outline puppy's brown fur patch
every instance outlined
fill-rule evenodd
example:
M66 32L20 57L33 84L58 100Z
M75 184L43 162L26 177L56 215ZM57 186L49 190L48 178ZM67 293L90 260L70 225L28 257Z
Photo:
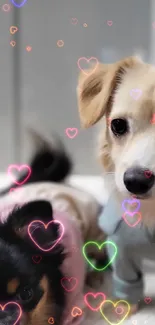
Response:
M112 95L117 86L121 79L121 77L125 70L141 63L137 58L133 57L129 57L114 64L105 65L103 64L99 64L95 71L88 76L86 76L82 71L79 78L79 84L77 89L79 110L82 125L85 127L89 127L99 121L102 116L110 109L110 103L112 99Z
M43 296L37 305L35 309L31 312L27 314L27 320L26 324L36 325L46 325L48 324L48 320L51 316L52 318L52 307L51 309L52 303L52 297L49 286L48 279L44 276L40 282L40 285L44 292Z
M18 286L19 288L20 283L19 279L15 278L13 279L12 279L8 282L7 287L7 292L10 294L15 294L17 290Z

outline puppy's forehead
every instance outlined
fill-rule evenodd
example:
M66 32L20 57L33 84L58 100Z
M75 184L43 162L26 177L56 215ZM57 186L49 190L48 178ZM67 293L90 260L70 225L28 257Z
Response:
M24 277L28 278L35 273L34 265L31 261L30 257L29 257L25 254L21 253L18 248L14 245L11 245L2 240L0 240L0 286L4 283L9 283L10 280L14 279L14 280L10 285L12 288L17 286L17 279Z
M112 118L116 116L127 116L132 118L141 120L145 119L150 121L151 117L155 112L155 68L149 65L145 64L128 71L124 75L116 93L113 108L111 114Z

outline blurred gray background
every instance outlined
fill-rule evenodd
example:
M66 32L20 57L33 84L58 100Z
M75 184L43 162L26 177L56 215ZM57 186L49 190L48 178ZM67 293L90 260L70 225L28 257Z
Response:
M25 133L25 127L29 126L46 133L58 132L75 162L75 173L82 174L90 174L94 175L100 172L95 159L95 146L96 128L81 130L77 107L76 90L79 69L76 63L80 57L95 57L100 61L111 62L136 52L140 53L145 60L154 64L155 54L154 38L155 30L152 25L155 20L155 0L145 0L28 0L22 8L16 8L9 0L5 0L10 6L10 11L3 11L4 0L0 0L0 130L0 171L6 171L9 164L18 163L28 163L30 143ZM65 128L76 128L80 131L74 139L69 139L65 134ZM19 30L12 36L9 30L12 25L17 26ZM64 40L64 47L57 47L57 40ZM16 46L12 47L9 42L13 40L16 41ZM31 46L32 50L28 52L25 47ZM77 23L73 24L72 18L77 18ZM107 25L108 20L113 22L112 26ZM17 4L21 4L21 0L16 0Z

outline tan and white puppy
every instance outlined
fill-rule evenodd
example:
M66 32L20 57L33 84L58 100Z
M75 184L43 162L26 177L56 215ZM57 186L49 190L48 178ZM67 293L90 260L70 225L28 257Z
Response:
M93 70L89 70L85 73L81 72L78 87L78 103L81 122L83 127L88 128L95 124L103 118L102 129L100 134L99 149L99 157L105 172L108 175L107 179L111 187L109 190L114 190L120 203L128 197L134 196L140 200L142 220L146 226L155 228L155 67L143 62L137 57L129 57L112 64L100 64ZM134 305L131 311L136 311L136 306Z

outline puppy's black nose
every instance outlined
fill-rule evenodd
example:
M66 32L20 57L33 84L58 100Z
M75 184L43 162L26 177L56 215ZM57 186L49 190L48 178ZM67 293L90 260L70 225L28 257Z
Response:
M149 170L145 170L139 167L128 168L127 170L124 174L124 183L128 191L132 193L133 194L144 194L148 192L152 187L154 185L155 179L155 175Z

